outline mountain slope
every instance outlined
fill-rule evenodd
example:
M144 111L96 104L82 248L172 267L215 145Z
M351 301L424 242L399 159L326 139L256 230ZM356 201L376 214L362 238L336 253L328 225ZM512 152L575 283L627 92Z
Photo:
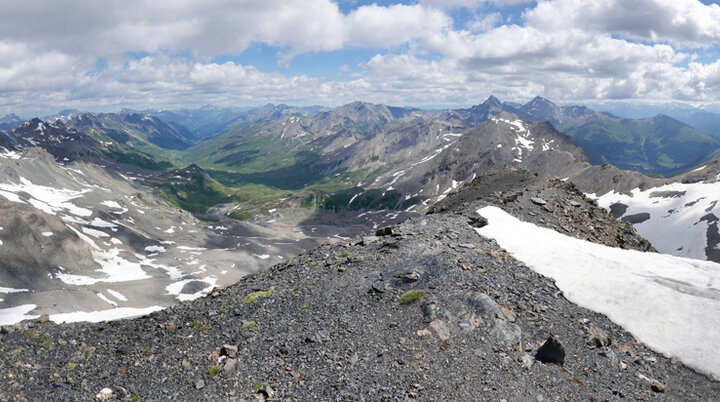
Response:
M171 126L158 118L145 114L116 114L106 113L95 115L87 113L75 116L67 123L68 127L85 133L100 141L114 141L119 144L131 146L143 150L152 149L151 144L163 149L180 150L188 148L191 142L191 134L185 129L178 126Z
M649 119L629 120L610 117L606 117L600 121L564 128L565 132L590 155L594 155L593 162L598 163L606 161L622 169L629 169L645 173L657 173L667 176L672 176L685 171L711 157L720 147L720 141L685 124L666 116L659 115Z
M322 222L309 220L306 228L303 223L310 211L268 212L262 219L242 222L227 218L224 210L211 214L206 206L228 201L224 190L193 167L171 172L172 176L153 178L131 173L122 174L86 161L59 164L45 150L35 147L21 152L0 152L0 326L17 322L26 315L50 314L56 321L98 320L143 314L201 296L217 286L228 285L247 273L262 269L316 246L322 242L334 241L373 225L359 220L346 220L336 226L330 223L332 216ZM176 206L183 201L185 208L213 218L213 222L201 221ZM161 181L157 188L144 185L155 180ZM166 197L171 191L177 198L168 203Z
M720 252L717 247L720 242L717 224L720 213L720 180L720 158L717 157L692 171L671 180L657 180L646 183L642 186L631 186L621 189L597 193L598 203L609 210L619 219L632 223L640 233L651 241L660 252L673 255L720 262Z
M94 156L100 148L100 144L90 137L82 133L67 128L63 123L58 121L50 124L35 118L7 132L0 132L0 146L8 150L20 151L34 147L42 147L60 161L69 161Z
M606 317L570 303L552 281L538 274L500 248L495 241L477 234L471 224L483 226L475 212L460 211L419 217L385 231L386 236L363 236L335 246L324 246L192 302L130 321L58 326L37 321L4 328L0 342L7 353L0 354L0 372L7 382L0 392L1 399L92 399L105 388L118 398L193 400L240 399L355 399L360 395L373 399L463 400L474 394L488 399L539 400L561 395L569 400L632 398L646 399L701 400L720 392L718 383L650 350ZM549 186L541 191L556 193L559 199L578 204L578 216L594 208L580 197ZM559 208L552 212L524 204L525 209L535 208L549 223L572 224ZM583 233L592 234L593 228L576 226ZM508 186L507 191L524 190Z
M660 115L645 119L625 119L606 113L600 113L583 106L558 106L544 98L537 97L520 108L522 115L534 120L546 120L552 123L561 131L573 137L573 141L584 150L593 164L610 163L621 169L628 169L646 173L656 173L667 176L672 176L683 172L709 158L720 148L719 140L668 116Z
M373 193L379 192L386 200L381 203L388 208L388 201L396 201L390 208L403 209L415 204L420 211L431 203L439 201L462 184L495 169L501 168L506 165L525 168L539 174L568 175L586 164L586 158L581 150L572 144L570 138L559 132L546 122L531 122L506 112L502 112L475 129L456 137L447 137L448 141L431 153L411 159L381 175L374 181L365 185L363 189L355 190L359 195L364 188Z

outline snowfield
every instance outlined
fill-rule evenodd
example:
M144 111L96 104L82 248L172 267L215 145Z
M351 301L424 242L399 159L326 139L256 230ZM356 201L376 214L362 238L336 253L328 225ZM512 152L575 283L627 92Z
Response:
M657 250L663 253L706 260L707 256L706 249L708 245L708 223L713 221L709 214L720 217L720 183L674 183L641 191L637 188L626 194L611 191L599 197L593 194L586 196L596 199L599 205L607 209L616 202L626 205L627 209L621 217L627 217L642 213L649 213L648 219L633 225L638 233L650 241Z
M720 380L720 309L720 264L668 255L613 248L566 236L554 231L521 221L499 208L487 206L478 210L478 214L488 219L489 225L475 230L481 235L495 240L513 256L540 274L555 279L557 285L569 300L581 306L606 315L652 349L680 360L689 366Z

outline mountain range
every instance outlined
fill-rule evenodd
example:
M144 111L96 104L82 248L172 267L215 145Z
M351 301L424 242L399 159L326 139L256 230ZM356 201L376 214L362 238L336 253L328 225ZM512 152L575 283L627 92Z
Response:
M147 314L188 300L197 302L151 316L164 338L171 323L185 335L197 336L201 343L180 345L193 353L171 363L172 371L189 380L172 386L177 398L212 398L230 391L224 380L238 378L240 356L220 353L248 344L267 356L307 355L316 343L327 356L339 353L330 339L348 322L361 320L370 308L381 308L386 317L402 316L394 300L416 290L429 298L401 327L420 339L439 339L442 351L470 342L475 333L506 346L481 350L496 365L509 355L521 372L532 367L552 326L536 325L539 316L554 321L575 352L585 342L571 329L586 312L570 302L606 315L625 329L595 317L615 339L637 339L709 376L720 375L707 350L697 351L698 339L686 336L658 339L651 334L688 328L705 335L704 328L647 321L632 303L669 310L662 300L682 299L677 311L700 323L692 296L714 307L713 262L719 262L720 162L718 139L665 115L633 120L579 106L559 106L539 96L522 106L492 98L467 109L433 111L357 102L331 109L268 105L252 109L214 109L104 113L98 114L63 111L51 122L35 118L0 132L0 325L0 342L24 359L37 338L54 362L74 362L73 348L47 346L46 338L69 337L94 346L115 373L129 362L108 356L123 347L122 356L139 357L144 348L166 359L172 348L145 345L150 340L110 330L103 347L86 337L87 323L68 327L72 335L60 335L47 325L31 336L10 335L34 330L21 320L43 316L53 322L100 321ZM633 367L620 384L608 373L584 380L614 395L637 395L669 386L669 394L685 399L709 392L697 373L673 366L634 342L631 347L661 362L661 366ZM538 281L545 297L528 301L510 294L530 294L508 285L502 290L482 279L491 266L503 278L518 276L525 287ZM268 330L270 321L290 326L292 313L276 302L309 312L299 341L286 330ZM113 392L143 383L128 393L157 397L158 382L137 378L114 384ZM587 321L582 328L594 350L622 355L621 345L607 343ZM624 299L607 289L625 289L632 282L643 299L600 306L591 300ZM594 275L597 289L570 270L560 270L548 261L576 262ZM433 376L425 396L456 395L447 377ZM380 395L405 395L408 382L400 376L393 389L346 385L340 389L372 389ZM629 260L613 283L596 271L619 258ZM263 365L263 376L285 396L295 395L293 388ZM201 360L215 349L204 336L220 336L227 333L211 366ZM574 368L600 364L597 355L584 350L580 359L568 364ZM80 398L90 392L70 385L57 391L57 398ZM362 359L380 353L362 347L332 362ZM15 363L5 357L0 366L27 384L28 372L9 368ZM12 392L34 399L39 389L12 386ZM549 314L540 305L562 303L563 315ZM81 365L82 378L106 379L86 365ZM357 330L346 342L365 342L371 334ZM701 382L698 388L678 389L689 377ZM270 340L262 348L254 343L262 330ZM475 283L480 295L454 283ZM407 342L407 335L392 334L393 344ZM239 281L230 299L221 290ZM142 318L127 325L147 331ZM664 270L679 263L688 273ZM538 273L556 279L558 289L544 280ZM631 356L617 359L611 366L632 362ZM222 371L221 383L208 385L211 378ZM464 364L452 365L454 373L466 373ZM653 264L655 271L635 271L644 264ZM530 344L519 346L520 334L527 334ZM311 370L321 372L325 366L313 360ZM362 369L345 372L354 382ZM576 239L605 246L595 250ZM562 251L561 244L572 244L572 253ZM411 345L428 353L427 343ZM366 265L372 253L378 265ZM639 252L617 254L616 248Z

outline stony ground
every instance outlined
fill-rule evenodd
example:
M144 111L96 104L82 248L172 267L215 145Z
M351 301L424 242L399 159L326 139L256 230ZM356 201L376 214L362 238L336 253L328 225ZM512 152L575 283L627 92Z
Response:
M578 307L567 301L551 280L538 275L472 229L483 222L472 211L495 196L505 208L553 226L566 225L576 236L649 248L631 230L627 232L613 220L594 215L594 207L561 182L551 181L520 187L518 199L501 202L504 190L481 197L480 203L462 199L462 193L451 196L443 210L340 244L323 246L265 272L248 276L228 288L217 290L209 296L137 319L97 324L56 325L39 319L2 328L0 363L0 400L255 400L613 400L711 400L720 394L720 384L648 349L603 316Z

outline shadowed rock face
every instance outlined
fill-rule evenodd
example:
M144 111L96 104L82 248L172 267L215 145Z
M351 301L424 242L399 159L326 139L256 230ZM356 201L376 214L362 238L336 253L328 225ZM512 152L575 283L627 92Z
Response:
M633 224L638 224L646 221L650 219L650 214L648 213L639 213L637 214L636 214L624 216L622 218L623 221Z
M263 272L246 276L237 283L205 297L139 319L97 324L25 323L2 329L0 346L14 352L0 354L0 372L14 379L0 389L0 399L92 399L103 388L109 387L117 397L140 395L148 399L205 400L229 397L252 399L255 392L281 399L352 399L362 394L378 399L462 400L473 394L494 400L505 398L528 400L563 395L570 400L656 397L661 388L671 400L696 400L720 393L720 384L650 350L605 317L569 303L554 284L517 261L493 241L479 236L471 224L478 224L474 210L489 202L551 227L564 225L578 236L618 230L622 225L605 213L606 220L592 220L596 229L569 224L580 215L591 215L598 209L565 182L536 180L483 196L478 200L455 203L448 197L445 211L417 217L390 228L333 245L325 245ZM547 202L541 206L534 204L528 198L540 198Z

